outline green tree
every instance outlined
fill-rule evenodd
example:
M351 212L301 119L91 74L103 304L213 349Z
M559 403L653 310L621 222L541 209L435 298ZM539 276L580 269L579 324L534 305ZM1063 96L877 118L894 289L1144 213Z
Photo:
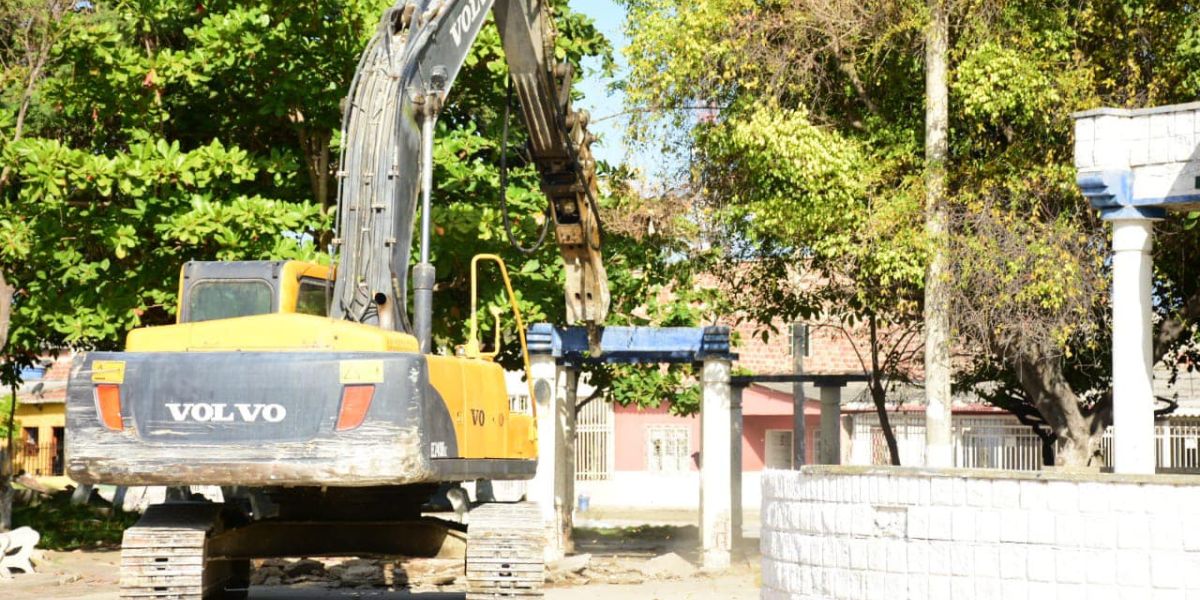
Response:
M38 352L59 347L116 348L131 327L169 322L173 317L178 268L189 259L305 258L322 260L331 222L333 164L340 106L361 50L389 2L312 0L186 3L180 0L86 4L23 0L5 18L5 80L26 84L6 87L0 102L0 158L9 184L0 188L0 272L15 291L4 359L9 378ZM535 172L519 151L526 137L516 122L506 149L501 140L507 73L497 31L488 25L475 46L440 121L436 151L435 259L439 274L434 333L446 351L465 340L470 258L479 251L500 252L509 263L528 321L557 320L563 312L561 263L552 243L529 256L516 252L504 240L499 201L501 151L509 154L508 198L518 237L527 244L537 236L545 205ZM662 235L630 235L617 228L605 238L618 315L669 282L684 269L665 264L677 244ZM556 53L578 67L585 56L600 56L602 70L611 70L611 47L588 19L556 2ZM602 164L609 174L603 212L625 212L622 170ZM484 308L507 305L497 278L484 274ZM507 362L515 365L515 344L508 343Z
M955 312L959 327L976 346L975 361L964 380L999 405L1036 427L1058 464L1095 464L1101 436L1111 421L1111 355L1108 255L1110 229L1090 210L1074 184L1071 112L1103 105L1138 107L1190 101L1197 91L1193 70L1200 55L1190 40L1196 37L1200 23L1188 6L1170 2L1114 1L1084 4L1016 2L1004 4L986 20L964 24L954 51L955 77L952 85L958 134L953 140L959 189L954 278L959 286ZM1159 227L1154 294L1159 298L1153 357L1171 370L1179 367L1192 345L1200 304L1194 271L1187 260L1200 241L1184 219L1170 218Z
M652 121L664 119L688 132L681 149L695 153L697 191L712 205L712 217L732 235L722 248L746 249L758 267L776 262L828 275L830 286L805 298L778 291L792 271L781 267L759 283L762 311L785 315L822 308L849 315L895 314L888 323L910 323L920 315L920 274L929 256L919 226L923 134L923 30L929 19L926 3L906 0L853 1L629 0L632 76L630 98ZM964 337L955 347L971 361L958 379L1037 428L1061 465L1090 462L1109 417L1106 229L1076 190L1071 153L1071 112L1100 105L1147 106L1194 98L1200 21L1187 4L1122 0L1088 3L971 1L952 3L949 36L950 147L947 166L952 328ZM1173 365L1192 337L1200 303L1188 261L1198 239L1190 220L1171 219L1162 225L1155 296L1162 298L1155 353ZM749 140L756 152L725 152L729 140ZM848 296L835 293L845 282L867 293ZM697 104L712 114L695 119ZM810 124L797 126L796 113Z
M886 400L891 385L908 378L913 327L920 322L926 250L923 223L921 88L908 82L920 80L923 19L922 5L914 2L752 2L747 0L673 1L628 0L631 80L628 97L639 117L634 123L635 134L647 133L662 123L686 135L671 138L674 149L692 158L688 182L704 207L711 265L725 274L727 289L738 290L739 309L758 321L807 319L856 334L873 332L860 355L863 370L876 374L869 387L896 463L899 451L887 423Z

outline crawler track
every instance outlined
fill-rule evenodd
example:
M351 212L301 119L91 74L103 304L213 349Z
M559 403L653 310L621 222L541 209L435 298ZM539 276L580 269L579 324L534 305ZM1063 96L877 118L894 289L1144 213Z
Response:
M120 596L121 600L208 600L222 598L231 600L245 597L248 586L249 561L219 561L210 559L206 551L208 539L222 529L222 504L166 504L151 506L137 524L126 531L123 538L121 557Z
M525 502L510 504L494 503L480 506L470 511L468 533L469 538L466 558L467 600L520 599L542 598L545 573L544 554L545 530L537 504Z

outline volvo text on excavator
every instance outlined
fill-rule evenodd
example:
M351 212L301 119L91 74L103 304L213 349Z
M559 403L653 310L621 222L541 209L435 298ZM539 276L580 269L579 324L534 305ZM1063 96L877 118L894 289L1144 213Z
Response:
M596 203L597 185L586 112L571 108L571 67L556 62L549 0L401 0L386 12L360 60L345 103L334 266L295 262L189 262L182 267L176 324L132 330L123 352L92 352L77 357L68 386L67 474L80 483L168 487L172 501L152 506L124 536L121 560L121 598L193 599L246 596L250 559L259 557L437 553L448 538L463 539L463 526L422 517L422 508L436 491L465 481L530 479L537 463L535 401L511 406L502 368L480 346L475 333L454 356L432 353L431 318L435 273L430 260L434 124L490 8L500 33L511 78L529 133L529 154L537 168L565 266L567 322L596 326L604 322L609 302ZM465 516L467 598L540 598L545 533L538 508L530 502L476 504ZM499 262L528 369L523 325L502 261L483 254L472 263ZM198 486L220 486L222 502L196 502L186 490Z

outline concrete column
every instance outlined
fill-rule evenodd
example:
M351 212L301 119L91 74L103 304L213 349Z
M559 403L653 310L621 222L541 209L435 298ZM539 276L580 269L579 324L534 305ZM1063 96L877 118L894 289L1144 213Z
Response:
M840 444L841 440L841 386L836 384L827 384L819 387L821 403L820 430L821 448L821 455L817 461L822 464L840 464L841 456Z
M952 433L952 407L933 394L926 394L927 404L925 414L925 466L937 468L952 468L955 464L953 451L954 447ZM904 445L904 440L897 440L900 445ZM928 380L925 385L934 385Z
M564 400L558 404L558 415L556 433L557 438L556 443L557 458L556 463L556 518L563 550L567 554L574 553L573 536L573 514L575 503L575 434L577 394L579 373L578 368L565 368L560 370L559 380L563 387L558 397Z
M704 360L702 371L701 430L701 518L700 533L702 545L701 567L706 570L721 570L730 566L732 535L731 495L731 414L730 361L719 359Z
M565 553L561 522L558 515L561 504L559 497L561 463L559 447L562 438L558 428L560 409L562 403L559 382L559 369L552 355L532 355L530 368L535 398L531 400L536 403L538 441L538 463L534 478L529 483L528 499L539 504L547 530L545 557L548 562L561 559Z
M1112 290L1113 320L1113 412L1114 434L1113 445L1114 473L1152 474L1155 470L1154 402L1152 388L1152 326L1151 299L1153 221L1146 219L1114 219L1113 224L1113 286Z
M853 464L853 440L852 440L854 421L854 417L850 415L844 415L841 420L840 429L841 447L840 464Z
M743 499L743 457L742 448L744 433L744 424L742 398L745 386L740 385L731 387L731 429L730 450L731 476L732 538L731 547L740 547L742 540L742 533L744 520Z
M851 449L851 457L850 464L857 465L872 465L872 442L869 428L863 427L859 427L859 423L852 421ZM855 416L854 419L861 419L861 416Z

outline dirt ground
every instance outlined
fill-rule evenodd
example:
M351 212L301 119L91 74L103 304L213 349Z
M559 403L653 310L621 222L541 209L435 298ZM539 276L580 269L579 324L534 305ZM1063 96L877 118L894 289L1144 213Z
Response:
M550 571L546 600L592 600L719 599L748 600L759 597L760 581L756 539L747 539L744 547L735 552L735 562L728 570L715 574L700 573L691 566L698 562L698 543L695 527L662 526L590 527L576 530L576 555L588 554L587 566L577 571L572 569L580 563ZM335 600L365 598L386 599L456 600L464 597L461 569L454 561L395 559L357 560L323 559L319 575L305 575L290 579L288 585L278 585L276 578L262 577L296 565L297 560L260 563L258 582L266 584L251 587L251 600L279 600L292 599ZM117 600L119 552L112 550L96 551L44 552L36 574L15 576L12 580L0 580L0 598L18 600ZM338 575L350 564L378 566L379 579L372 582L338 580ZM657 568L665 556L669 568Z

